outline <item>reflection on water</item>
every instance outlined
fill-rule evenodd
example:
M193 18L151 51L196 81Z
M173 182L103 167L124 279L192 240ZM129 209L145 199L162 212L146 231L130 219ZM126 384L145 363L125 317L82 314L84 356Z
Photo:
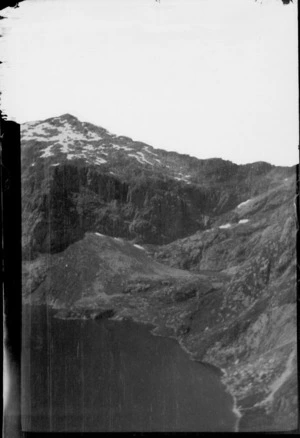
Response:
M22 389L22 418L23 430L32 431L229 431L234 429L235 418L232 412L232 399L226 392L214 370L192 361L174 340L151 335L147 327L128 321L59 320L53 317L53 312L44 306L34 307L25 306L23 310Z

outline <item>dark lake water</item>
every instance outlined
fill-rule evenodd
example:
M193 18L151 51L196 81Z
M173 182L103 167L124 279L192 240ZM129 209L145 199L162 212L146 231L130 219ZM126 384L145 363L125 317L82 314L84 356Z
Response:
M53 317L54 313L44 306L29 307L25 306L23 310L22 387L22 424L25 431L233 431L236 418L232 412L232 399L226 392L215 369L192 361L175 340L153 336L148 327L129 321L60 320Z

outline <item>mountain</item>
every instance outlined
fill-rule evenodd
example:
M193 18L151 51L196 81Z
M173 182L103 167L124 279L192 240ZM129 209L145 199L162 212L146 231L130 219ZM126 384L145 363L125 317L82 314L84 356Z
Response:
M204 160L156 149L126 137L113 135L104 129L78 121L74 116L65 115L40 122L33 122L22 125L23 219L23 239L24 257L32 258L36 252L58 252L83 236L86 231L97 231L104 234L134 239L138 242L158 244L167 243L211 226L218 215L230 210L243 201L275 186L278 182L294 174L294 168L277 168L266 163L257 163L241 166L219 159Z
M262 162L240 165L219 159L203 160L158 149L126 137L113 135L104 129L67 115L22 125L23 281L24 302L34 304L46 303L57 309L57 316L64 318L130 318L155 325L155 333L176 338L193 359L211 363L224 370L223 380L234 399L241 416L239 430L283 430L296 428L297 418L296 306L296 240L297 220L295 208L296 180L296 167L278 167Z

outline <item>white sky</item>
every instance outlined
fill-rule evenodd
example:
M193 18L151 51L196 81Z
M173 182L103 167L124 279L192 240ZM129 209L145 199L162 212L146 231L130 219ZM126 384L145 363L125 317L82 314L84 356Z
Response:
M297 47L297 2L285 7L280 0L172 0L161 0L160 4L153 0L26 0L16 9L8 8L0 13L10 18L1 21L4 35L0 42L1 59L5 61L0 70L3 109L10 118L20 123L70 113L82 120L97 124L119 135L125 135L163 149L174 150L202 158L220 157L239 163L266 161L280 165L292 165L298 163L298 70Z

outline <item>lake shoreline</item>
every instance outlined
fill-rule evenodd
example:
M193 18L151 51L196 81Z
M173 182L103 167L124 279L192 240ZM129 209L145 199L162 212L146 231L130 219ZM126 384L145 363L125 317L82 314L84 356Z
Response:
M188 350L180 338L175 335L174 333L173 327L169 327L173 332L169 334L165 333L161 333L161 327L158 323L146 321L137 318L136 319L134 315L130 317L118 317L114 316L106 318L117 322L121 322L125 320L130 320L136 323L141 324L149 329L150 332L153 336L166 338L168 339L172 339L178 343L182 350L188 355L189 359L200 364L204 366L208 366L219 377L221 382L224 387L226 392L229 394L233 401L232 412L236 418L236 424L234 429L234 433L239 431L239 425L242 415L238 407L237 403L237 399L235 395L230 391L230 387L226 383L225 379L227 375L227 371L223 368L221 368L209 362L204 362L198 359L196 359L194 354ZM64 319L77 319L79 317L70 318L72 317L64 318L56 315L53 317ZM84 317L79 319L84 319L86 320L90 318Z
M41 349L45 348L45 343L49 345L49 339L54 349L52 361L57 361L54 351L60 352L64 351L70 361L73 356L75 362L79 360L82 354L87 358L90 351L95 353L92 363L99 369L96 364L98 356L100 361L107 357L103 350L104 346L102 338L106 333L110 333L107 341L110 345L113 340L113 333L119 333L114 342L117 342L115 352L118 359L118 344L123 345L121 351L122 357L125 358L124 354L125 350L133 354L132 359L124 369L136 369L137 365L135 352L140 351L141 369L142 373L148 375L146 370L154 366L153 370L146 379L151 388L152 394L146 390L144 396L149 399L155 401L157 396L160 404L164 388L172 388L169 396L167 391L164 397L169 397L177 392L178 396L170 399L172 412L170 426L166 423L164 427L170 427L169 432L179 430L175 427L188 431L234 431L235 417L232 411L232 398L221 381L221 371L216 367L192 358L180 346L178 340L173 335L171 344L171 338L160 334L155 336L152 332L157 325L151 323L138 321L134 318L124 318L124 321L107 318L100 320L84 319L81 324L80 317L73 321L57 317L55 309L50 306L26 306L24 313L25 327L31 334L35 355ZM74 333L71 343L85 345L86 333L100 333L94 339L94 349L86 345L85 352L78 350L78 345L72 355L69 345L70 333ZM155 360L149 368L143 368L142 364L146 361L150 364L148 356ZM45 372L39 362L35 359L36 372ZM91 370L88 359L86 366L89 374L97 378ZM159 358L162 367L160 372L156 368L158 363L155 357ZM65 360L63 355L55 366L60 369L59 363ZM38 400L38 394L32 393L33 400ZM52 318L51 331L46 330ZM161 423L153 423L158 431ZM217 416L215 423L212 415L213 411ZM138 378L134 371L130 371L134 378ZM40 313L38 307L45 307ZM61 337L61 330L67 335ZM29 315L29 325L25 322ZM172 425L172 419L176 418L176 422ZM65 387L70 388L68 380ZM178 406L174 412L174 407L178 402ZM53 417L54 425L58 421ZM105 367L110 369L109 362ZM158 336L161 340L153 340ZM156 379L154 387L152 379ZM36 427L35 419L32 426ZM43 335L43 331L49 335ZM35 391L41 391L38 387ZM67 349L62 348L64 344ZM145 431L149 430L147 425ZM33 325L30 330L32 320ZM120 323L125 323L124 327ZM204 414L199 416L199 412ZM39 333L37 338L35 334ZM222 429L225 424L225 430ZM41 315L49 315L47 317Z
M252 402L245 407L245 398L252 399L256 395L255 403L260 400L261 395L260 391L261 387L258 385L257 376L261 367L259 362L231 364L226 369L222 364L215 361L211 354L207 356L205 361L201 361L195 352L189 351L184 340L184 335L177 334L175 324L166 323L161 317L159 313L146 313L139 306L132 309L127 303L117 301L113 303L110 301L110 306L92 307L77 306L70 310L64 308L60 308L53 305L55 303L48 303L49 308L56 312L55 318L66 319L76 319L100 321L102 319L110 319L114 321L130 320L137 323L147 326L152 335L166 338L173 339L188 356L190 360L213 367L226 391L230 396L232 400L232 412L236 420L235 431L253 431L252 426L256 427L257 422L263 424L269 420L263 405L255 418L253 417L255 408ZM249 369L252 381L251 387L247 388L248 371ZM270 385L266 384L264 391L268 394ZM110 316L107 310L113 310L114 314ZM99 313L100 317L94 317L94 315ZM276 417L276 411L272 416ZM66 318L62 315L68 315Z

